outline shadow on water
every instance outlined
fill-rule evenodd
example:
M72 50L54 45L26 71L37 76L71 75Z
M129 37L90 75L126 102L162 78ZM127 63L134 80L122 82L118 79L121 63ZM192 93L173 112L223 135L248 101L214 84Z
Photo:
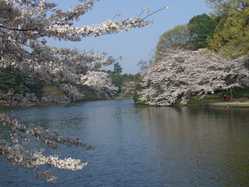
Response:
M50 186L87 186L91 187L102 186L120 186L149 187L153 186L186 187L240 187L249 186L249 109L234 109L228 110L216 108L163 108L135 106L131 100L119 101L106 101L90 102L67 106L36 107L28 109L11 110L11 114L30 124L37 124L57 131L61 134L80 137L85 142L96 146L95 150L88 152L83 152L66 148L61 149L63 157L71 155L88 161L90 165L85 169L76 173L58 171L59 182ZM0 164L0 186L28 186L32 184L38 186L49 186L48 184L38 181L30 175L30 170L16 169L1 159Z

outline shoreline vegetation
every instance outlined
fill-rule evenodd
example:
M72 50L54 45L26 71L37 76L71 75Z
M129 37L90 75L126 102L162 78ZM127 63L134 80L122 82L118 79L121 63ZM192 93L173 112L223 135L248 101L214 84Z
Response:
M189 22L183 25L178 25L162 34L159 40L153 59L144 72L141 84L141 88L136 97L136 102L144 104L156 106L193 105L208 105L235 107L248 107L249 89L249 34L248 36L249 24L248 20L249 12L249 0L207 0L213 11L208 14L203 14L192 17ZM233 95L225 92L232 89L241 91ZM218 98L216 96L217 92L223 92Z
M181 66L189 58L193 59L187 63L193 63L193 69L198 69L200 64L191 62L197 60L203 56L207 56L205 60L208 67L206 71L203 63L201 72L194 72L197 79L213 71L222 70L220 77L212 76L215 80L220 78L220 80L215 82L219 87L220 81L223 81L221 89L226 89L234 82L240 87L249 87L249 77L239 78L235 76L248 76L243 71L249 68L249 63L245 63L245 67L241 72L237 74L236 70L226 77L219 78L226 75L227 68L234 69L238 59L244 57L249 51L248 43L249 39L248 32L248 13L249 8L247 0L243 1L230 1L207 0L214 10L209 14L203 14L192 17L188 23L184 25L179 25L163 34L160 38L155 52L155 56L150 60L150 64L145 65L144 73L133 75L122 73L122 68L113 57L109 57L105 55L92 53L90 54L72 50L53 48L48 47L45 41L41 43L32 43L31 48L35 50L30 55L41 60L46 65L43 65L39 62L34 62L33 67L24 63L18 65L9 58L2 62L0 69L0 105L29 107L30 106L44 106L54 104L66 104L87 101L111 99L120 99L133 97L137 97L137 92L140 92L145 76L150 77L154 76L152 70L157 68L161 71L160 74L166 74L171 73L165 71L174 60L174 66L178 66L174 73L176 74L185 70L185 65ZM165 96L169 102L164 105L171 106L178 103L178 97L172 101L172 95L176 94L179 97L183 97L181 105L186 105L189 99L190 104L196 98L189 98L190 93L176 92L183 81L179 80L175 81L172 93ZM170 84L170 81L163 80L152 85L155 92L151 95L152 99L156 95L162 95L157 99L159 104L164 99L161 92L166 91L161 89L161 84L165 83ZM236 101L230 103L221 98L216 105L242 106L246 108L247 104ZM209 94L217 89L215 85L207 85L207 81L204 79L199 82L197 86L202 87L211 87L205 90ZM136 21L130 23L129 27L143 27L148 25L147 21L136 19ZM77 14L80 15L83 10L93 6L93 2L89 1L78 10ZM52 36L70 40L75 39L68 36L72 34L65 31L59 36L54 35ZM114 71L109 71L101 70L102 66L114 64ZM206 99L200 99L198 103L206 104ZM48 63L47 60L52 59L58 63ZM233 37L235 31L242 34ZM161 69L160 64L166 60L166 62ZM4 3L1 6L11 6ZM19 35L13 31L13 35ZM174 54L175 53L181 53L182 55ZM185 51L190 54L185 55ZM249 61L248 56L245 61ZM167 58L172 58L168 62ZM224 66L219 64L224 62ZM34 72L30 72L31 67ZM217 61L213 64L212 60ZM153 77L150 81L154 82ZM151 82L148 82L148 88ZM125 25L129 23L124 22Z
M242 108L249 108L249 91L248 89L236 88L235 89L231 89L226 91L222 91L218 93L212 95L208 95L202 98L197 96L191 98L189 104L189 106L198 105L204 105L217 107Z

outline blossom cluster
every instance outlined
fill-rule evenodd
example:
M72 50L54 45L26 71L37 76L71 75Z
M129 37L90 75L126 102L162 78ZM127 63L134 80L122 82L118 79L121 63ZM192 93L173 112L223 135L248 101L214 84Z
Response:
M81 16L88 12L94 5L94 2L97 0L85 0L84 2L78 5L71 10L66 12L64 12L61 10L57 10L55 15L52 16L51 19L57 21L57 22L62 21L67 21L75 19L77 19Z
M115 33L123 31L127 31L133 28L140 28L148 25L150 23L140 18L136 17L120 21L116 21L108 20L98 25L90 25L79 27L73 27L70 25L62 25L58 24L52 25L48 27L47 31L50 36L57 36L66 40L71 40L76 41L81 39L81 38L93 36L96 37L107 34Z

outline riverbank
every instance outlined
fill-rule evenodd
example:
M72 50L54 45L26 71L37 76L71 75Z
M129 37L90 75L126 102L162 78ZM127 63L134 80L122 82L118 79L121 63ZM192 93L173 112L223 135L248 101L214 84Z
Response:
M61 78L57 76L57 80L52 79L42 75L36 76L33 74L28 74L22 71L14 69L0 69L0 106L11 107L25 107L46 105L57 104L67 104L82 101L109 99L111 99L116 95L118 90L112 83L112 81L107 73L103 72L88 71L86 74L77 74L76 78L70 81L68 80L64 80L64 76Z
M236 108L249 108L249 100L244 100L246 101L238 101L222 102L218 102L210 103L209 106L222 107L227 107L231 108L229 107Z
M225 98L221 96L224 92L217 94L205 96L206 97L202 98L198 96L192 97L187 105L188 106L207 106L220 107L239 108L249 108L249 98L245 96L242 95L247 94L245 95L249 94L248 90L240 90L237 94L240 95L234 98L230 98L229 100L225 100Z
M211 101L219 102L224 100L224 97L228 97L226 101L230 100L229 98L249 98L249 71L248 67L249 61L247 57L241 58L234 60L228 60L210 51L203 49L195 51L174 49L168 49L164 54L162 60L152 64L144 74L140 85L140 89L137 93L137 103L141 103L156 106L163 106L186 105L197 102L203 104L209 103Z

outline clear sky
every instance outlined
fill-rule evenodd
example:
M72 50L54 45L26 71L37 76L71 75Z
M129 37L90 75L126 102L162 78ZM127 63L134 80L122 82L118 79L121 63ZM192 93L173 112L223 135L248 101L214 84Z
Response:
M161 34L173 27L179 24L187 23L191 17L209 11L209 7L204 0L101 0L95 4L94 9L89 12L80 19L78 25L99 23L107 19L115 18L115 15L122 15L119 17L123 18L135 16L139 15L142 9L147 8L154 10L164 6L168 6L168 9L150 18L153 22L153 24L146 28L133 30L129 32L118 33L118 34L107 35L97 38L87 38L80 42L66 42L52 41L51 44L61 47L68 47L82 49L93 50L101 52L106 52L115 57L123 56L121 64L125 72L134 73L138 72L139 68L136 63L141 59L145 60L149 60L153 55L155 47ZM75 4L79 2L78 0L53 0L60 7L64 9L72 8Z

